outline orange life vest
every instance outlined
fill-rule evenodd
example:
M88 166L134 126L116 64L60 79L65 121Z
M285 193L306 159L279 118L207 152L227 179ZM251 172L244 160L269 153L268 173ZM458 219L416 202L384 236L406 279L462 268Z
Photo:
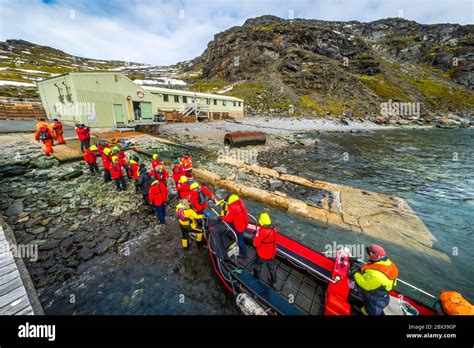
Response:
M443 291L440 296L439 299L441 303L442 308L444 312L449 315L474 315L474 306L469 303L466 299L464 299L460 293L453 291Z
M361 273L362 273L366 270L370 269L379 271L383 273L385 275L391 280L395 280L398 276L398 269L395 264L392 261L391 264L387 266L379 263L368 263L361 268Z

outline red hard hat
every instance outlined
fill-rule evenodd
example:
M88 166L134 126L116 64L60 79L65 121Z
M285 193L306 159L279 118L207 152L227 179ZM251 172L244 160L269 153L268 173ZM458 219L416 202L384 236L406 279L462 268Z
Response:
M386 257L386 253L385 250L379 245L373 244L366 248L367 255L368 254L370 259L376 261L380 260Z

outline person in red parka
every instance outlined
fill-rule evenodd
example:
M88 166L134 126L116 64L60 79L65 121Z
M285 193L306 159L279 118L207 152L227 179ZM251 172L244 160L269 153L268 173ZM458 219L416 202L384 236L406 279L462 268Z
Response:
M110 168L110 173L112 178L115 182L116 187L117 191L119 191L126 190L127 186L124 177L124 172L120 163L120 161L118 157L113 155L112 160L112 164Z
M196 212L196 213L201 214L203 210L208 206L208 200L214 200L215 196L213 192L208 189L207 187L196 182L193 182L190 186L189 200L191 205Z
M90 128L85 126L84 124L77 124L75 129L79 140L80 140L81 146L81 151L84 152L84 150L89 148L90 146Z
M270 277L269 282L275 287L277 279L276 276L276 270L274 262L277 249L276 240L278 233L275 226L271 226L271 221L270 216L266 213L262 213L259 218L259 225L256 232L253 243L256 248L256 256L254 268L254 275L258 280L260 277L262 267L265 263L269 271Z
M182 199L186 199L190 200L190 185L189 181L187 177L183 175L180 179L176 186L176 188L179 194L181 200Z
M152 156L151 167L154 168L159 166L163 166L164 165L164 161L162 161L159 159L159 155L156 153L155 152Z
M110 145L105 142L106 141L100 140L98 144L96 144L98 151L98 152L102 157L103 151L106 148L110 148Z
M192 172L193 164L192 157L189 151L185 153L181 160L182 165L187 177L190 178L192 178Z
M226 205L224 211L222 212L224 215L222 218L223 221L230 225L231 228L236 232L237 236L239 249L243 258L247 257L247 252L245 243L243 233L246 229L248 225L248 213L246 208L243 202L238 195L234 194L230 194L224 202Z
M165 224L165 207L168 200L167 195L168 197L168 189L166 185L158 180L154 180L151 185L149 192L149 200L150 204L154 206L155 210L156 216L159 222L159 226Z
M107 147L103 149L103 152L101 156L102 161L102 165L104 169L104 182L107 183L111 181L111 174L110 172L112 164L111 159L111 149Z
M53 147L53 139L56 139L56 135L54 133L51 129L51 128L46 125L41 125L38 129L35 134L35 140L39 142L40 141L43 143L45 147L44 154L48 156L52 153L54 152Z
M161 165L159 166L157 166L152 169L149 174L154 180L158 180L166 185L167 185L167 179L169 178L169 174L167 170Z
M97 174L99 173L99 169L96 162L98 153L97 148L94 144L88 149L86 150L84 154L84 158L85 162L89 165L89 168L92 174Z
M186 175L184 169L182 165L178 159L176 159L173 161L174 165L172 172L172 176L175 183L175 185L177 185L181 177Z
M135 157L132 158L129 163L130 164L129 175L133 178L135 182L136 192L137 194L139 191L139 189L136 183L140 175L139 170L139 158L135 156Z
M55 133L56 137L56 139L59 145L64 144L66 144L64 137L64 133L63 129L62 124L59 120L55 118L53 121L54 121L53 127L52 127Z

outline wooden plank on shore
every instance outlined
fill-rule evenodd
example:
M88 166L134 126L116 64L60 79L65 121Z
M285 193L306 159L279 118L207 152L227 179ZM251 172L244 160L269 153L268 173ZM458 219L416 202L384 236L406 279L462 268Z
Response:
M8 304L5 308L1 308L0 311L0 315L14 315L20 311L24 310L24 309L29 307L31 308L27 294L26 295L26 291L23 296L20 297Z
M12 272L17 270L16 264L14 263L13 263L1 268L0 269L0 277L4 275Z
M23 286L23 284L20 278L17 277L8 282L4 284L0 285L0 296L4 296L5 295L9 292L12 291L17 288Z
M26 291L23 286L19 288L17 288L2 296L0 296L0 313L13 302L22 297L22 296L26 296Z

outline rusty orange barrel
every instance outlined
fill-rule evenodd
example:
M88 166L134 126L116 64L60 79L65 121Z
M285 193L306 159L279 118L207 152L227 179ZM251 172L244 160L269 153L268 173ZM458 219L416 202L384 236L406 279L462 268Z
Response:
M240 131L238 132L227 133L224 138L224 145L231 148L235 147L239 147L251 145L264 145L266 142L266 135L264 132L250 131Z

